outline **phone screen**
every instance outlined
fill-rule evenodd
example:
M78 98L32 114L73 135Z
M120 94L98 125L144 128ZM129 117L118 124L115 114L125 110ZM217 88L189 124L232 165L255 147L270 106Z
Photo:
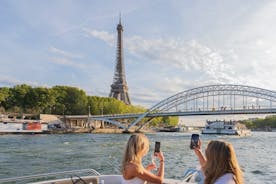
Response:
M198 146L199 138L199 134L192 134L191 139L190 148L193 149Z
M160 152L160 142L155 142L155 147L154 152L158 152L156 153Z

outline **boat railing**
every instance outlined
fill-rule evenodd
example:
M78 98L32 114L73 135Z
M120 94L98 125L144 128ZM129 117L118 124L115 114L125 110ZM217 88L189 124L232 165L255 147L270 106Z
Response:
M101 174L97 171L93 169L84 169L80 170L76 170L66 171L58 172L48 173L32 175L17 177L6 178L0 179L0 183L7 183L20 181L20 182L28 180L32 180L42 178L49 177L53 177L57 176L66 175L77 176L77 174L85 173L97 176L101 176Z
M189 168L189 170L188 168L184 174L184 176L183 181L187 183L192 183L203 184L204 182L204 176L202 172L200 171L202 170L191 168Z

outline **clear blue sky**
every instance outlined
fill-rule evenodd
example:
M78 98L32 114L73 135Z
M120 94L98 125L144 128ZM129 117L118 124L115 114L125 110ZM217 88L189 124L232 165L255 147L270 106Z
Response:
M149 107L163 99L177 93L194 87L211 84L243 84L275 90L276 66L276 1L270 0L184 0L180 1L142 0L138 1L130 0L96 1L88 0L77 1L69 0L51 0L47 1L31 0L0 0L0 86L11 86L24 83L34 86L42 86L51 87L55 85L66 85L78 87L84 89L88 95L108 96L114 75L116 48L116 28L121 11L124 30L124 53L126 73L130 97L134 105L143 105Z

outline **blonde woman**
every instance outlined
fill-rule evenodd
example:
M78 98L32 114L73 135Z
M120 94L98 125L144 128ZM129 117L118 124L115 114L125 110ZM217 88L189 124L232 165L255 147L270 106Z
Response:
M142 158L148 153L149 149L149 141L147 137L145 135L141 134L134 134L132 135L131 135L127 143L122 163L122 174L123 176L122 181L123 179L122 184L143 184L147 182L160 184L163 182L164 176L164 157L162 152L156 153L155 152L155 156L159 159L160 162L158 171L156 175L150 172L150 170L154 169L157 165L153 164L148 165L145 169L142 163Z
M198 147L194 149L195 153L198 157L203 172L205 176L204 184L243 184L243 179L242 172L238 163L234 149L232 145L232 144L222 141L210 141L205 151L206 159L200 149L201 145L201 143L199 140L199 145Z

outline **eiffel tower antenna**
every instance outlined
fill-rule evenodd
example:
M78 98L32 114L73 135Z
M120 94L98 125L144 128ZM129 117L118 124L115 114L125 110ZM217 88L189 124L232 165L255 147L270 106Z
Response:
M119 24L121 24L121 11L119 14Z
M119 23L117 26L117 47L116 60L116 64L115 71L113 79L113 83L111 86L111 90L109 96L110 97L112 97L122 101L126 104L129 105L131 104L130 99L128 93L128 88L126 80L124 63L123 52L123 27L121 23L121 14L120 12L119 19Z

